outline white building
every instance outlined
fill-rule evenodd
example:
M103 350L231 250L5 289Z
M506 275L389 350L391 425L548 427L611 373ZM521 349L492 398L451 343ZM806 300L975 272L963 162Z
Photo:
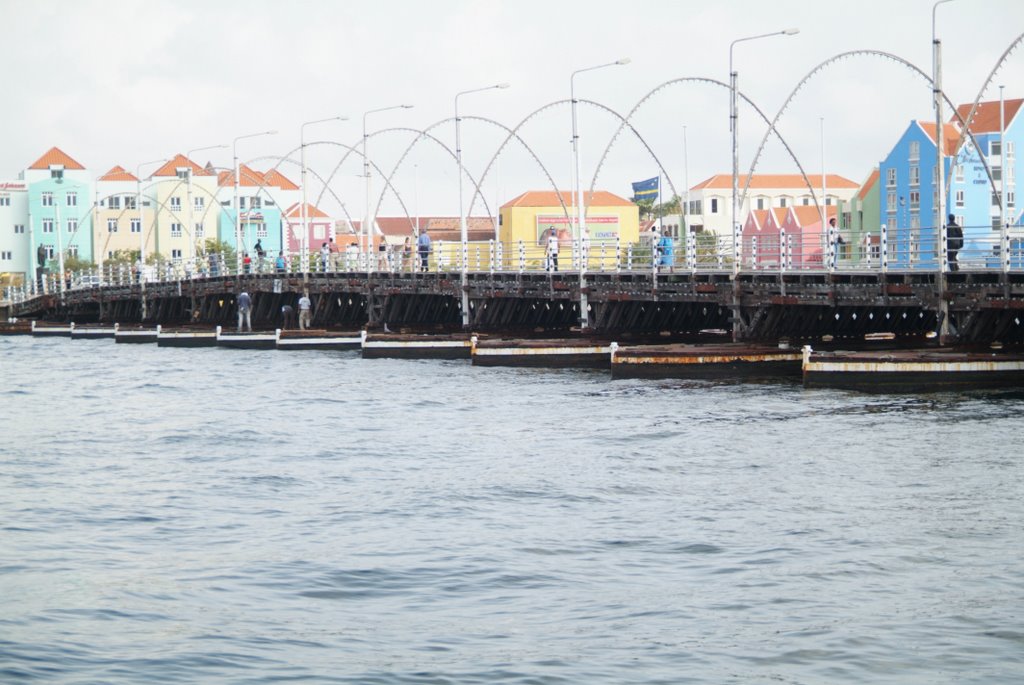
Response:
M0 181L0 287L19 286L23 284L30 269L30 255L31 248L28 230L28 184L24 181Z
M753 174L745 201L738 209L736 220L741 227L752 209L784 208L793 206L814 205L815 198L822 204L822 175L807 175L813 189L809 188L801 174ZM731 235L732 174L717 174L689 189L687 224L693 230L714 232L720 236ZM840 200L848 201L858 192L859 184L847 178L834 174L827 174L825 178L824 205L836 205ZM742 198L748 176L742 173L739 177L739 193Z

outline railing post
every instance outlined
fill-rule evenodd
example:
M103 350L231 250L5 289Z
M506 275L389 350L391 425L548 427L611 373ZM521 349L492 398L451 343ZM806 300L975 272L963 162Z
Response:
M880 268L883 273L887 273L888 269L888 255L887 224L880 224Z
M496 261L497 269L500 271L504 269L503 254L503 243L499 241L496 245Z
M629 243L627 246L627 271L632 271L633 265L633 244Z
M489 270L491 275L493 276L495 269L495 242L493 238L488 241L489 253Z
M757 236L751 236L751 267L754 271L758 269L757 237Z
M524 244L522 240L520 240L518 245L519 249L519 273L522 274L525 270L525 248Z
M1000 239L1001 246L1002 268L1002 272L1005 274L1009 272L1011 267L1010 240L1009 237L1009 223L1004 221L1002 228Z

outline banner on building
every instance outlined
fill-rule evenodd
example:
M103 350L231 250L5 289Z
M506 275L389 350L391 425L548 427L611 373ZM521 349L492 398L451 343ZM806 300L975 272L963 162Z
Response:
M537 245L546 245L550 228L555 228L560 242L570 246L574 237L576 216L568 217L561 215L536 215ZM620 230L619 219L618 215L600 215L598 216L587 216L585 222L591 241L614 241L619 235Z

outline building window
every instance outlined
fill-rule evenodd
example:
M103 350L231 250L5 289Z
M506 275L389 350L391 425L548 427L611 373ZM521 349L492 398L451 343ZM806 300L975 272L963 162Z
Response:
M1007 191L1007 208L1012 210L1015 206L1015 195L1014 191Z
M1000 140L996 139L991 141L990 142L990 156L997 156L1001 155L1001 144Z
M170 211L181 211L181 202L180 197L176 196L170 197Z
M240 210L244 210L246 209L246 205L247 199L245 196L241 196L238 198L239 204L239 208Z
M886 209L891 212L896 210L897 202L897 197L895 192L891 191L887 193L887 200Z
M67 192L66 195L66 205L70 207L71 206L77 206L77 192Z
M911 209L919 209L920 205L920 191L912 191L909 193L910 199L910 205Z
M110 196L107 201L107 205L109 209L120 209L120 196Z
M52 167L50 170L51 175L51 179L63 179L64 171L63 167Z
M268 231L265 223L260 223L255 224L255 234L257 238L268 238Z
M116 233L118 230L118 223L117 219L107 219L107 227L108 233Z
M910 214L910 228L914 230L920 230L920 216L916 213Z
M180 223L171 223L170 228L170 233L171 237L182 237L182 227Z
M958 209L964 207L964 190L957 190L955 194L955 205Z
M41 195L41 202L42 206L53 206L53 192L42 192Z
M909 170L909 184L912 186L918 186L920 183L920 170L918 166L911 166Z
M992 179L995 181L1000 181L1002 177L1002 171L1001 166L992 166L991 171Z
M50 244L44 244L43 246L47 259L53 259L56 253L55 250L54 245Z
M131 219L130 224L130 233L141 233L141 219Z
M805 195L802 199L802 203L805 207L810 205L810 198L806 196Z
M887 225L889 229L894 230L897 228L896 214L889 214L887 218Z
M193 202L194 210L201 211L203 210L205 205L205 201L203 197L198 196L193 198Z
M784 209L787 205L787 198L785 197L780 197L779 200L779 207Z
M960 183L964 182L964 164L957 164L955 167L955 181Z
M322 240L326 237L326 233L324 225L320 224L315 224L313 228L314 228L314 240Z
M920 159L920 143L917 141L911 141L909 145L909 161L916 161Z
M176 261L180 261L182 257L182 249L172 249L171 254L172 260Z
M251 203L250 205L252 209L259 209L261 206L261 199L258 195L251 198Z
M69 256L78 258L79 253L78 246L73 245L68 247L66 251Z
M829 206L833 204L833 198L831 197L826 197L825 200L825 206Z
M66 225L67 233L72 235L77 232L78 224L77 220L73 219L69 219Z
M764 205L764 198L759 197L756 201L756 207L758 210L762 210L765 208Z
M42 233L54 233L54 220L50 219L44 219L42 222Z
M887 184L886 182L887 187L896 187L896 168L889 168L886 170Z
M0 196L0 206L10 206L10 197L5 195L6 196Z
M1001 198L999 192L993 192L992 195L991 205L994 207L1001 207Z
M24 234L25 232L25 226L22 224L15 224L14 227L14 233L17 234Z
M204 237L204 226L202 222L200 222L195 224L194 229L194 233L196 238L200 238Z
M187 180L189 176L189 170L186 168L178 168L176 171L176 176L180 179Z
M1008 159L1013 159L1015 155L1015 148L1014 141L1006 141L1005 145L1006 147L1006 155Z
M955 216L956 221L959 226L964 227L966 226L965 219L964 215L960 214Z
M13 255L11 251L2 251L4 252L0 252L0 259L1 259L9 261L13 259Z
M137 205L137 200L136 196L129 195L124 197L124 209L129 210L136 209Z
M718 214L718 198L710 198L710 213L714 214Z

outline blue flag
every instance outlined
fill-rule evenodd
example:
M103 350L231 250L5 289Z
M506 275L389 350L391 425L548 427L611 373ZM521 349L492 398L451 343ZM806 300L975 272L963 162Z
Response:
M643 181L631 183L634 195L633 200L635 202L642 200L657 200L659 193L659 177L654 177Z

